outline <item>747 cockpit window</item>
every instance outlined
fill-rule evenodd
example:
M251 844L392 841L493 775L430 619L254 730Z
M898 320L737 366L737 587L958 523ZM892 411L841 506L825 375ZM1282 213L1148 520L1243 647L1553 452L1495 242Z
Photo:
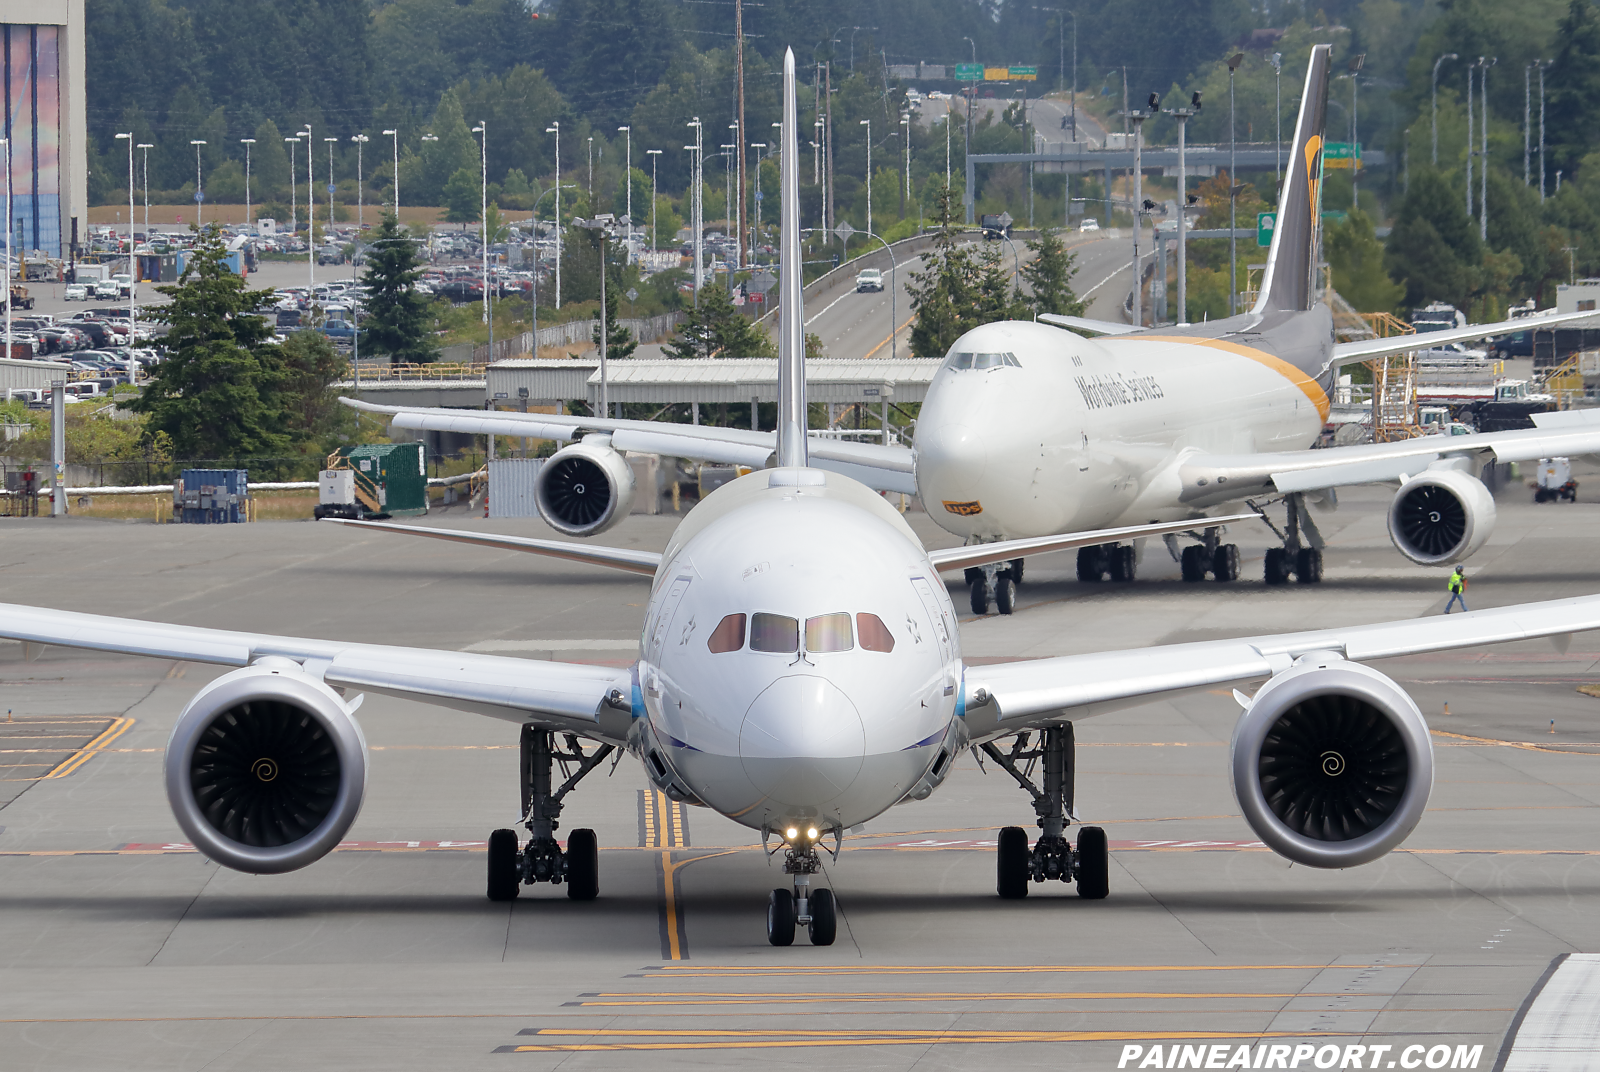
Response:
M946 363L946 367L959 370L972 369L985 370L1004 366L1021 367L1013 353L985 353L957 352L951 354Z

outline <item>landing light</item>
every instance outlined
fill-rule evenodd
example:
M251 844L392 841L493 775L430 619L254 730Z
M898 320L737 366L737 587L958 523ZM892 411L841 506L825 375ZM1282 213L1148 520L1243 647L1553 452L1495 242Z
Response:
M799 833L798 829L794 828L789 828L786 832L786 838L791 841L797 838Z
M807 829L807 839L814 841L818 838L818 830L814 827L812 827Z

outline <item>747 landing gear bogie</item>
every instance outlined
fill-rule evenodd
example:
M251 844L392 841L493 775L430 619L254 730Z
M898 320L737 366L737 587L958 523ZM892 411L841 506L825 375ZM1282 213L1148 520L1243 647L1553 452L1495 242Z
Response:
M594 830L577 828L570 833L565 851L555 837L563 798L614 749L607 743L587 755L574 735L566 735L566 752L553 747L552 732L524 725L521 740L523 821L531 836L521 848L515 830L496 829L489 838L487 895L491 901L504 902L517 898L521 885L542 882L566 885L569 899L591 900L598 896L598 846ZM564 773L570 763L576 767L559 788L552 789L552 766L560 761Z
M1202 582L1209 575L1219 582L1232 582L1239 578L1240 553L1237 545L1219 543L1223 528L1213 527L1205 530L1203 534L1190 533L1202 542L1184 547L1178 555L1182 579L1186 582ZM1169 539L1169 548L1176 548L1175 540Z
M974 614L987 615L991 602L1002 616L1014 613L1016 602L1016 588L1021 583L1024 559L1016 559L1011 561L966 568L964 578L970 587L971 608Z
M1137 552L1133 546L1120 544L1105 544L1078 548L1076 570L1078 581L1088 583L1097 583L1108 577L1112 582L1125 583L1135 580L1137 572Z
M770 945L781 947L792 945L797 927L805 927L813 946L828 946L834 943L837 931L837 907L833 892L825 888L811 892L811 876L821 872L821 861L817 841L827 833L814 827L791 826L782 831L783 844L768 855L784 852L784 873L792 877L792 889L778 888L770 893L767 910L767 936Z
M1283 585L1292 578L1301 584L1317 584L1323 580L1323 566L1322 537L1305 508L1303 493L1292 493L1284 497L1286 512L1285 530L1279 531L1266 516L1263 507L1255 507L1264 520L1282 540L1282 546L1267 550L1264 563L1264 579L1268 585ZM1312 546L1304 546L1301 541L1302 529Z
M991 742L979 747L1031 794L1041 830L1040 838L1030 847L1026 831L1020 827L1005 827L999 832L997 859L997 894L1004 899L1025 899L1030 884L1048 881L1075 882L1080 897L1092 900L1104 899L1109 893L1109 865L1106 835L1099 827L1080 827L1076 849L1064 834L1071 811L1074 789L1074 742L1071 722L1045 728L1036 747L1030 748L1030 733L1018 734L1009 751L1003 752ZM1019 764L1042 761L1044 787L1035 786Z

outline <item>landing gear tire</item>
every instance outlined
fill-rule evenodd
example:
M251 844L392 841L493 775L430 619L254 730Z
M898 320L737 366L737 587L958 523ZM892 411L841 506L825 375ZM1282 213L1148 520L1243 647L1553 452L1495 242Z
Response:
M971 585L971 608L974 614L986 615L989 609L990 595L987 582L981 577Z
M983 571L979 568L973 567L969 567L964 570L964 582L970 585L983 578Z
M1287 553L1281 548L1269 548L1266 553L1264 570L1265 582L1269 585L1281 585L1287 582L1289 572L1288 568Z
M1137 558L1135 550L1132 546L1117 546L1110 549L1109 557L1111 581L1126 583L1135 580L1137 568Z
M1009 575L1001 575L996 579L995 588L995 602L998 612L1002 615L1011 615L1015 608L1015 583Z
M1300 584L1312 584L1319 583L1322 579L1323 574L1322 553L1320 549L1312 548L1301 548L1297 554L1296 567L1296 578Z
M1237 545L1227 544L1218 547L1213 557L1213 575L1218 582L1231 582L1237 580L1239 575L1239 553Z
M518 853L519 849L517 832L509 829L501 829L491 832L488 843L487 880L487 897L493 902L508 902L517 898L520 888Z
M812 946L831 946L835 940L837 927L835 898L830 889L818 889L809 899L811 921L809 925L809 934Z
M779 888L773 890L769 898L767 914L767 933L769 944L780 947L792 946L795 937L796 915L793 895L790 890Z
M1107 839L1103 829L1095 827L1083 827L1079 830L1076 855L1077 859L1077 892L1080 897L1086 899L1104 899L1109 893L1109 864Z
M1180 564L1182 579L1186 582L1198 582L1204 580L1207 572L1205 561L1205 549L1197 545L1191 545L1184 548L1181 554Z
M596 899L598 892L598 862L597 839L594 831L590 829L575 829L569 836L566 855L566 870L567 892L570 899L584 901Z
M1005 827L999 832L997 862L997 895L1003 899L1021 899L1027 897L1031 866L1031 854L1026 831L1019 827Z
M1021 558L1009 561L1010 575L1015 584L1019 585L1023 582L1024 566L1024 559Z
M1102 580L1105 572L1105 565L1102 549L1098 546L1078 548L1076 567L1077 577L1080 582L1097 583Z

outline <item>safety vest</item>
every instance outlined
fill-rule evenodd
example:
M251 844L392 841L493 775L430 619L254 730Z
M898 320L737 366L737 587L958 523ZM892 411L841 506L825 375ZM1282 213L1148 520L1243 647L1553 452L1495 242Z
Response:
M1464 579L1462 575L1457 573L1451 573L1448 585L1448 590L1452 593L1460 593L1463 589Z

